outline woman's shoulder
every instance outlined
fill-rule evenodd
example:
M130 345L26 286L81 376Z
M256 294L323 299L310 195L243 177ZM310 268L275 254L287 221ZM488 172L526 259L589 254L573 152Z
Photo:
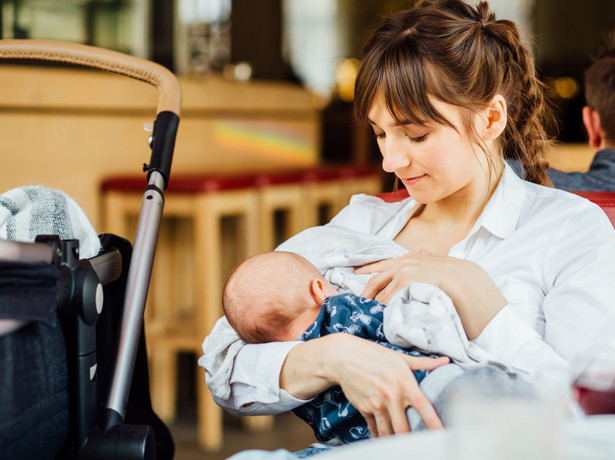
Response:
M404 209L411 209L415 202L410 198L394 202L387 202L377 196L362 194L352 196L348 205L344 208L332 219L330 224L372 234L378 233L380 229L394 218L397 218Z
M574 227L590 225L595 229L602 227L607 231L612 231L613 227L603 210L595 203L588 199L571 192L526 182L525 183L527 194L523 209L525 215L537 218L543 218L560 224L569 223Z

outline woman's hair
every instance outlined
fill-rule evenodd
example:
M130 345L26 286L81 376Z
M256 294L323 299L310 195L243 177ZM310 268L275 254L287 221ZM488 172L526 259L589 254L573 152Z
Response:
M597 111L600 117L601 126L605 133L605 140L611 145L615 145L615 31L611 31L607 35L602 46L597 55L593 56L593 61L589 68L585 71L584 77L585 85L585 97L587 105Z
M465 130L478 144L478 137L472 125L473 115L486 107L496 94L500 94L506 99L508 123L500 138L503 157L521 160L526 180L550 186L546 171L548 164L544 157L545 147L550 143L544 126L554 122L552 113L545 100L543 84L537 78L532 55L523 43L518 27L510 20L497 20L485 1L473 7L460 0L420 0L415 7L388 17L367 42L364 49L364 58L358 73L355 92L355 115L359 121L366 123L369 110L376 94L382 94L392 116L400 123L424 124L430 121L454 127L430 102L430 96L445 103L459 107Z

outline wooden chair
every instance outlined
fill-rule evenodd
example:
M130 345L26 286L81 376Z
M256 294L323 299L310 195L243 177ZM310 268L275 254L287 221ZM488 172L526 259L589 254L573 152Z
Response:
M259 200L259 250L262 252L274 249L277 245L306 228L323 224L327 222L348 203L352 195L362 193L374 195L381 192L380 168L361 166L326 165L317 167L288 171L276 171L260 174L256 181Z

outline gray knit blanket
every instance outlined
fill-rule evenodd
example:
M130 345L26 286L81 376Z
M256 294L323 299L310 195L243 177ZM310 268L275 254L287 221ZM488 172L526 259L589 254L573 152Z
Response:
M72 198L60 191L37 186L25 186L8 191L0 196L0 239L24 242L33 242L38 235L58 235L60 239L76 239L80 241L79 255L81 259L91 258L97 255L101 248L99 237L83 211ZM13 332L28 321L42 321L50 324L55 314L55 291L53 277L44 270L33 268L19 275L20 283L9 281L0 294L0 336ZM26 278L31 282L37 289L30 289ZM43 290L43 284L49 288Z
M80 258L90 258L96 256L101 248L98 236L81 207L70 197L61 191L38 186L26 186L13 189L0 195L0 238L7 240L26 242L33 242L37 235L57 235L62 239L78 239L80 243Z

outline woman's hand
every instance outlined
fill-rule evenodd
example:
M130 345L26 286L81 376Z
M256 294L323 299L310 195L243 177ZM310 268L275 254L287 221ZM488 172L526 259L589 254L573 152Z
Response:
M353 340L348 340L335 350L344 357L337 364L338 382L347 398L366 420L373 437L384 436L406 432L410 430L406 413L406 409L411 406L418 412L428 428L434 429L442 428L442 423L430 402L421 391L412 370L417 369L430 370L450 362L447 357L435 359L424 357L414 357L390 350L377 344L351 336ZM342 350L345 345L348 350Z
M411 282L421 282L439 287L446 292L443 283L462 268L458 265L470 263L463 260L450 257L437 257L424 252L408 253L398 258L387 259L365 265L355 270L357 274L375 274L369 281L361 295L366 297L375 299L385 304L389 302L392 296Z
M361 295L369 298L373 298L383 303L388 303L393 295L411 282L421 282L438 287L450 297L458 312L468 337L471 341L478 336L493 317L508 303L484 270L473 262L447 256L435 256L425 252L406 254L398 258L384 260L366 265L355 270L356 274L365 274L376 273L369 281Z
M387 348L373 342L343 333L336 333L298 345L291 351L282 370L280 386L296 396L306 398L315 394L333 385L340 385L349 402L364 416L373 437L383 436L410 431L405 409L411 406L418 412L428 428L442 428L442 424L432 405L421 391L412 371L414 369L432 370L451 361L445 357L439 358L413 357ZM320 380L321 386L317 388L313 386L309 391L305 385L311 380L314 384ZM310 368L312 376L302 382L300 376ZM293 389L298 389L300 393L293 393ZM313 348L309 353L307 347Z

